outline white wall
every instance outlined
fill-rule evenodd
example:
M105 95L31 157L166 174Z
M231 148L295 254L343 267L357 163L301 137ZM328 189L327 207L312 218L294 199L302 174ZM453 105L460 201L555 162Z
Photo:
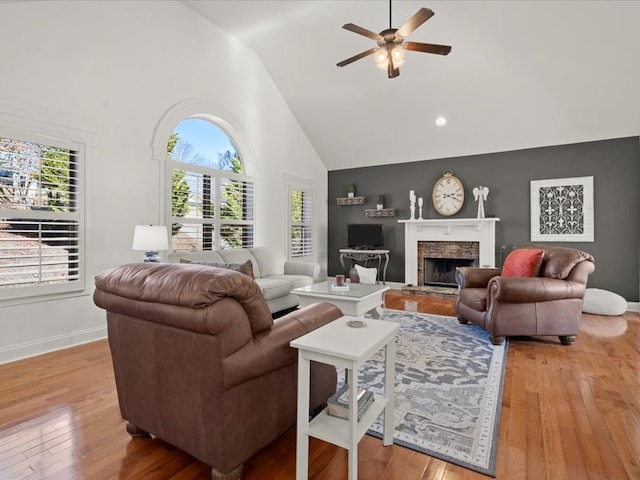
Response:
M327 171L255 54L178 2L170 1L87 2L57 1L0 3L0 43L3 47L0 81L0 127L16 124L30 128L77 133L87 144L85 176L86 198L86 291L82 295L0 305L0 363L105 336L105 313L92 304L93 276L111 266L140 260L141 254L130 250L134 224L162 222L162 201L160 191L163 163L153 159L151 145L163 115L185 100L219 108L213 115L231 114L232 127L242 134L246 151L239 147L252 175L257 178L256 206L256 245L286 246L286 198L283 175L290 174L310 178L314 180L314 212L317 260L326 267Z

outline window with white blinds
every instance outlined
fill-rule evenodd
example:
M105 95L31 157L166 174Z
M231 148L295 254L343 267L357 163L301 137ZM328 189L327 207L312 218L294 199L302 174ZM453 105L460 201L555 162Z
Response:
M172 227L172 252L202 251L235 248L253 248L254 234L254 181L243 173L243 166L237 150L230 142L226 151L212 153L204 150L206 143L196 137L193 144L181 136L187 137L194 127L192 123L188 129L174 132L168 147L168 165L170 173L170 201L171 209L169 221ZM219 134L221 130L210 122L196 119L196 127L203 128L202 122L208 123L203 127L211 129L211 135Z
M82 149L80 145L62 142L39 142L33 139L0 136L0 299L71 291L82 289L82 235L79 169Z
M289 250L289 257L292 259L302 259L309 258L313 255L312 244L312 197L311 192L295 187L290 187L289 192L289 210L290 216L289 221L290 227Z

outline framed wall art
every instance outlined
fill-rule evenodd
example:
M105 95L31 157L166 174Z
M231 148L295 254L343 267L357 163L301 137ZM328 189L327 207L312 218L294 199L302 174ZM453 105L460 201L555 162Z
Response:
M531 234L531 241L570 242L594 242L594 221L593 176L543 180L534 180L530 182Z

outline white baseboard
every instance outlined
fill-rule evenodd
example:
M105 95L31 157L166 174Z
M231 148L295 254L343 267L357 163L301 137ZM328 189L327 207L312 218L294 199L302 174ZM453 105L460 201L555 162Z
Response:
M21 344L14 345L0 349L0 365L11 362L55 351L90 342L102 339L107 337L106 325L89 329L73 332L68 334L51 337Z
M628 304L628 308L627 306L628 311L639 312L640 312L640 302L627 302Z

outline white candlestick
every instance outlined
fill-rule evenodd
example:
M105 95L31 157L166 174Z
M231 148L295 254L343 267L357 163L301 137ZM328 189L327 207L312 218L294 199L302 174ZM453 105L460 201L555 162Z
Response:
M423 205L423 198L421 197L418 198L418 203L419 207L422 207Z

